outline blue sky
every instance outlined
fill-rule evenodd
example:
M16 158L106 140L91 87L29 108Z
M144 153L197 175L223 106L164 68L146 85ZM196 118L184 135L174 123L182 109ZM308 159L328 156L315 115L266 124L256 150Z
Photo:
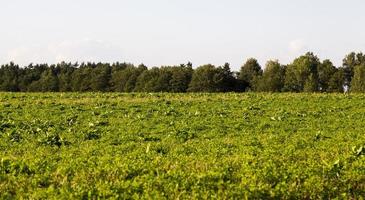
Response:
M122 61L131 62L136 64L143 63L149 66L174 65L191 61L196 66L209 63L219 65L229 62L236 71L248 57L256 57L263 66L268 59L276 59L285 64L307 51L312 51L322 59L330 58L336 65L340 65L343 57L351 51L361 51L365 49L365 25L363 27L365 0L258 0L252 1L242 0L97 0L0 0L0 63L14 61L20 64L67 61L101 61L105 62Z

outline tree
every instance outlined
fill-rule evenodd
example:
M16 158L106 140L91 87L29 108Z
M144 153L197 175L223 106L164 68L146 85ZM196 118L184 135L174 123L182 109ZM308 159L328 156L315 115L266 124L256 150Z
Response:
M336 70L336 71L331 77L328 83L328 87L327 91L330 92L343 92L344 90L344 71L343 67Z
M34 64L29 64L27 67L23 68L22 72L18 78L18 84L20 91L26 92L27 91L31 91L30 85L31 86L33 82L35 82L39 80L44 71L48 70L49 66L46 64L40 64L32 65Z
M112 73L116 71L124 70L125 69L129 67L134 67L134 65L129 63L123 62L125 63L121 63L117 62L115 64L114 62L111 66L112 70Z
M285 73L285 66L283 66L276 60L274 61L268 61L265 68L262 76L259 80L257 87L258 92L259 91L268 92L281 92L284 85Z
M144 66L136 67L131 64L124 69L115 70L113 71L111 80L112 90L118 92L133 92L138 78L143 71L147 70L148 69Z
M221 92L225 90L225 79L228 78L224 76L228 73L227 69L226 67L226 71L221 67L217 68L213 65L209 64L208 65L204 65L199 67L195 70L193 74L192 79L189 85L188 92Z
M77 92L81 92L92 91L91 86L90 88L91 82L91 81L90 77L93 69L91 65L82 63L81 64L74 72L73 71L71 84L72 86L72 91Z
M169 83L170 84L170 88L169 91L174 92L186 92L188 88L192 78L193 72L192 66L188 64L189 65L185 65L183 64L178 67L175 67L171 68L172 76L171 74L171 79Z
M324 92L330 92L329 86L330 82L330 81L334 75L338 70L332 63L329 59L325 60L318 66L318 83L319 91Z
M164 92L168 91L169 83L169 82L171 78L171 73L168 72L168 70L162 69L156 68L158 67L154 67L151 69L143 71L141 75L138 78L136 84L135 91L140 92Z
M317 80L316 80L314 75L312 74L310 74L306 80L304 86L303 91L306 92L310 93L313 92L318 91L318 89Z
M319 86L318 79L318 67L320 64L319 58L312 53L308 52L308 53L295 59L293 63L289 65L286 70L285 77L284 90L292 92L301 92L305 89L307 93L308 92L312 92L319 91L318 84Z
M362 52L358 53L352 52L345 56L345 57L343 60L344 75L345 81L345 86L349 89L351 85L352 78L354 75L354 69L355 67L365 63L365 56Z
M12 62L9 64L8 64L1 66L0 71L0 91L15 91L13 92L19 91L19 81L18 83L20 73L21 69L20 71L20 67Z
M159 69L158 74L156 77L156 81L152 82L149 82L146 87L152 89L148 91L157 92L169 92L170 90L170 82L172 78L172 72L170 68L171 67L162 67L160 68L156 68Z
M90 77L90 87L91 91L94 91L105 92L110 90L111 69L111 68L110 64L107 64L99 63L92 69L89 79Z
M31 91L38 92L55 92L59 91L59 83L55 68L53 67L49 67L48 69L43 72L39 80L32 82L33 83L29 86L29 90Z
M61 92L67 92L72 91L72 75L77 68L78 64L76 62L73 66L71 63L60 62L62 63L57 64L56 67L58 69L59 73L58 72L59 90Z
M219 72L219 76L223 77L222 78L221 82L218 83L220 88L219 87L219 91L224 92L226 92L235 91L237 86L237 82L233 72L231 71L229 63L225 63L225 64L217 69Z
M359 93L361 92L365 92L365 64L360 64L362 65L355 66L354 69L354 75L352 79L351 86L351 92Z
M246 61L246 62L241 68L239 75L239 79L247 85L248 85L247 89L253 90L257 81L259 76L261 76L263 71L262 71L261 67L256 59L252 58L251 58Z

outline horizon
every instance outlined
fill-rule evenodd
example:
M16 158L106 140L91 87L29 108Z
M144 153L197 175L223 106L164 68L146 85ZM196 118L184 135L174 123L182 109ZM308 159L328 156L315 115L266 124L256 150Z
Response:
M52 66L57 65L62 63L73 64L79 66L83 64L89 64L87 63L96 64L107 64L111 65L116 64L130 64L136 67L140 66L138 65L143 65L149 69L156 67L158 68L165 67L178 67L182 65L186 65L191 64L193 69L204 66L208 65L212 65L216 67L222 67L227 63L229 64L230 69L234 72L240 71L241 67L245 64L246 64L249 59L255 59L259 62L258 63L263 71L266 67L266 64L271 61L278 61L281 65L286 66L291 65L295 59L300 58L298 57L304 56L308 53L312 53L316 56L319 56L314 53L309 51L298 56L288 63L281 63L280 60L276 59L272 59L268 60L263 63L262 63L254 57L247 58L247 59L243 61L241 65L235 68L233 65L233 68L231 64L232 63L227 62L221 64L216 64L208 63L197 65L189 61L188 61L184 63L178 63L169 65L149 66L142 62L143 63L135 63L123 61L114 61L110 62L96 61L98 62L92 61L64 61L64 60L52 63L42 62L37 63L35 62L31 62L27 64L22 64L12 61L11 61L4 63L0 63L0 67L1 66L12 64L17 65L21 68L30 67L28 66L43 65ZM323 59L319 57L318 57L321 63L325 60L329 60L334 66L334 67L339 68L344 67L342 63L342 60L340 65L335 65L333 61L329 59ZM363 54L363 52L362 51L358 52L353 51L351 52ZM343 56L345 57L347 54Z

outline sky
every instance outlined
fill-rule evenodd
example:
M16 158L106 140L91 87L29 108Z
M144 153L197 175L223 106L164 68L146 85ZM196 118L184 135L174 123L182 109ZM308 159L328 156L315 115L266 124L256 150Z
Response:
M281 63L286 64L308 51L312 51L322 59L331 59L336 66L341 65L343 57L351 51L359 52L365 50L365 28L363 24L365 19L365 1L360 0L214 0L32 0L0 0L0 64L12 61L21 65L32 63L80 62L86 61L101 62L128 62L136 64L143 63L148 66L176 65L190 61L195 66L206 64L222 65L226 62L230 63L232 69L237 70L249 57L257 58L263 67L269 59L278 59Z

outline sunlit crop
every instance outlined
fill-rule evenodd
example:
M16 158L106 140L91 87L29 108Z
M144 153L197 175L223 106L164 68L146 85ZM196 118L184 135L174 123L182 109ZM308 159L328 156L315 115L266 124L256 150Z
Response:
M359 199L365 196L365 95L321 94L257 94L253 93L237 94L156 94L82 93L0 93L0 198L53 199L98 199L96 198L147 199L270 199L317 199L348 198Z

